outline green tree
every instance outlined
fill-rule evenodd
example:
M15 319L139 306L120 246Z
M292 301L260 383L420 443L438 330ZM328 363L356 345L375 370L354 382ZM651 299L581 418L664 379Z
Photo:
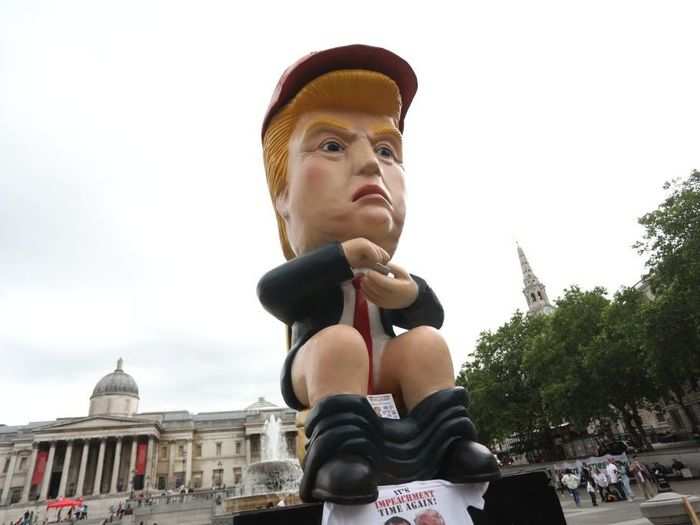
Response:
M603 288L596 288L590 291L583 291L575 286L566 290L563 297L556 301L557 307L543 330L528 349L524 362L542 388L541 395L549 417L552 421L569 422L579 429L585 429L592 422L612 415L612 411L597 371L589 366L592 361L588 356L595 341L603 331L604 315L609 303Z
M603 312L602 329L587 348L585 353L584 366L594 379L597 388L601 389L605 402L612 406L629 431L635 436L637 443L647 448L651 447L639 413L640 408L657 400L659 396L645 358L646 352L645 322L643 315L644 296L642 291L634 288L624 288L615 295L614 299Z
M486 331L481 334L472 360L464 364L458 377L457 384L467 387L471 397L470 412L479 431L482 440L487 443L517 436L523 450L536 448L551 451L552 446L551 439L547 438L551 424L542 402L541 393L543 385L535 382L524 363L524 357L536 336L542 331L547 319L541 316L528 316L517 311L509 321L494 332Z
M697 389L700 372L700 172L694 170L687 179L668 182L663 188L671 193L656 209L640 218L639 222L644 228L643 240L635 245L641 254L647 256L648 280L654 297L646 306L646 331L648 338L648 363L662 391L671 393L684 411L682 401L686 388ZM691 415L694 431L698 432L698 425Z

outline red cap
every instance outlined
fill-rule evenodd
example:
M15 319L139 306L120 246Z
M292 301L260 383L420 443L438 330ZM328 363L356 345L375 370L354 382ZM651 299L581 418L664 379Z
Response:
M411 66L402 58L390 51L377 47L355 44L310 53L291 65L282 75L276 87L263 121L262 132L263 139L271 119L306 85L319 76L336 70L357 69L374 71L386 75L397 84L401 97L401 111L398 127L403 132L403 124L406 113L417 90L417 78Z

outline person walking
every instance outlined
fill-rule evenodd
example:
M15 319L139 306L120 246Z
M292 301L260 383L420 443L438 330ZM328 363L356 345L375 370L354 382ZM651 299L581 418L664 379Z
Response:
M630 484L630 480L628 472L628 466L623 463L618 463L618 467L621 481L627 496L627 499L631 501L635 501L635 495L631 488Z
M606 467L606 474L609 480L609 485L616 490L619 500L627 499L624 490L620 481L620 475L619 471L612 458L608 458L608 464Z
M652 487L653 483L652 478L647 468L639 460L637 456L633 456L632 462L630 466L630 470L636 481L639 487L641 487L643 493L646 500L650 499L655 495Z
M607 497L606 497L609 492L609 482L607 477L605 473L601 471L597 468L595 468L593 476L597 487L599 491L601 502L607 501Z
M578 477L573 474L570 469L566 469L564 476L562 476L562 481L569 491L574 500L577 507L580 507L580 500L578 490L579 485L580 481Z
M586 483L586 489L590 497L593 506L598 506L597 502L596 493L596 488L594 479L590 476Z

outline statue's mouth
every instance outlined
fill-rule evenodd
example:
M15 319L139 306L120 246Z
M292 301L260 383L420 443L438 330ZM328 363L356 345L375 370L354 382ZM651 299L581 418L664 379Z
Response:
M361 187L354 193L352 197L352 201L354 202L364 197L373 196L377 196L383 198L387 203L391 203L391 200L388 195L386 191L378 185L374 184L369 184Z

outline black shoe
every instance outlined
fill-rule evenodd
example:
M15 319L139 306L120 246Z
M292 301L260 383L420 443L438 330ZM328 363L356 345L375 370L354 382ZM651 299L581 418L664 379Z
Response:
M456 483L496 481L502 477L499 469L496 457L488 448L481 444L467 439L463 439L454 444L446 455L439 477L448 481Z
M315 482L311 492L313 499L348 505L373 503L378 497L377 485L374 474L370 464L367 460L358 456L350 455L331 459L320 467L316 475Z

